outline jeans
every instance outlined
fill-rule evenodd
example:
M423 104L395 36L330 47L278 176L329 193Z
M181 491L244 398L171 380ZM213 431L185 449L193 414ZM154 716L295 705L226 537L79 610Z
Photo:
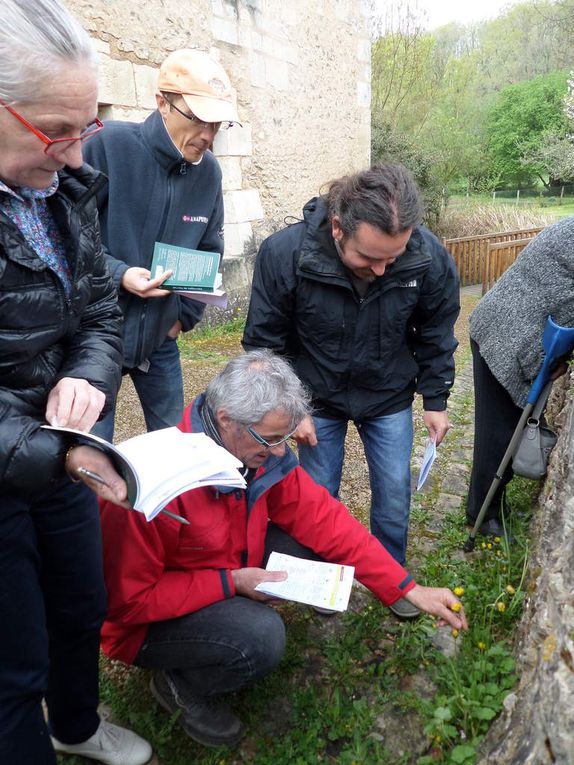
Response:
M55 765L56 760L42 712L41 700L46 699L52 733L65 743L78 743L90 737L97 728L99 635L106 608L98 507L95 496L84 484L73 484L66 478L48 495L33 503L4 493L0 508L0 763L23 765Z
M356 425L362 441L369 470L371 494L370 524L372 533L400 564L404 564L406 553L411 492L410 461L413 439L412 410L410 406L397 413L364 421ZM344 444L348 424L347 420L313 417L318 443L315 447L299 445L299 459L301 465L315 481L326 488L334 497L338 498L344 455Z
M176 340L168 337L159 348L149 356L149 370L145 372L137 368L128 370L139 398L143 411L147 430L152 431L176 425L180 422L184 406L183 383L179 351ZM114 433L115 408L91 429L93 433L112 442Z
M279 614L265 603L236 595L179 618L150 624L146 637L134 663L144 668L168 670L180 682L186 685L194 695L208 697L238 690L251 685L274 670L282 659L285 648L285 627ZM272 550L319 561L319 556L297 542L276 526L269 524L263 566Z

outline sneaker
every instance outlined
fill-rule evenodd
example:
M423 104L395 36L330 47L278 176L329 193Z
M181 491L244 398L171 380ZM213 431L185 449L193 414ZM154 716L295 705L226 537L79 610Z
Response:
M155 671L152 676L150 688L152 694L162 707L172 714L181 711L180 722L187 735L202 745L211 747L224 746L235 746L243 735L243 727L240 720L226 705L211 698L199 697L192 694L187 687L182 687L181 682L177 687L170 673L163 671Z
M408 620L417 618L421 613L418 608L405 598L401 598L389 606L388 607L398 618Z
M152 749L149 743L134 732L105 721L101 720L98 728L92 737L79 744L64 744L51 735L52 745L57 753L78 755L110 765L143 765L151 759Z

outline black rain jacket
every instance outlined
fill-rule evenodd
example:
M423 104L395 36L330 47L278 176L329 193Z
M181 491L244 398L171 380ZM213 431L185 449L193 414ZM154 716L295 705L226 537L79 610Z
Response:
M423 396L425 410L443 411L454 380L454 351L458 345L452 330L460 309L458 276L452 259L436 237L424 227L415 228L403 255L370 285L364 297L360 297L353 286L350 271L344 266L335 249L323 198L314 198L304 207L304 220L274 234L263 242L256 261L251 299L243 341L245 350L264 347L269 348L290 359L298 375L311 391L317 415L361 421L398 412L410 405L416 392Z
M45 410L49 392L64 377L83 378L107 395L104 413L114 404L121 377L121 313L117 304L117 293L108 272L101 248L95 194L106 181L104 176L85 166L81 170L59 172L59 189L48 201L63 238L72 275L72 294L68 299L60 280L29 245L15 224L0 211L0 497L6 493L31 498L49 490L62 475L66 440L59 434L39 429L45 422Z

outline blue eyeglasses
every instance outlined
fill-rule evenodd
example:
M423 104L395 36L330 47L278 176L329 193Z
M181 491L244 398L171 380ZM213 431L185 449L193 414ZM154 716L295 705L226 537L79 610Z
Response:
M248 432L256 442L268 449L274 448L284 443L293 436L297 429L297 426L290 432L278 440L273 442L269 442L256 432L251 426L247 426L246 428Z

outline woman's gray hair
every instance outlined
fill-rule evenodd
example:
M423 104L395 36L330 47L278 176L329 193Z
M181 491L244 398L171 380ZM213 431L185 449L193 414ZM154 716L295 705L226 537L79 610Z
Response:
M206 402L214 414L223 409L232 420L242 425L251 425L259 422L268 413L277 410L284 412L290 419L291 427L297 426L305 416L311 412L310 395L287 361L266 349L259 349L234 358L226 366L209 384L206 391Z
M0 0L0 100L9 104L42 100L42 88L66 66L72 64L82 64L97 68L97 55L89 35L58 0Z

